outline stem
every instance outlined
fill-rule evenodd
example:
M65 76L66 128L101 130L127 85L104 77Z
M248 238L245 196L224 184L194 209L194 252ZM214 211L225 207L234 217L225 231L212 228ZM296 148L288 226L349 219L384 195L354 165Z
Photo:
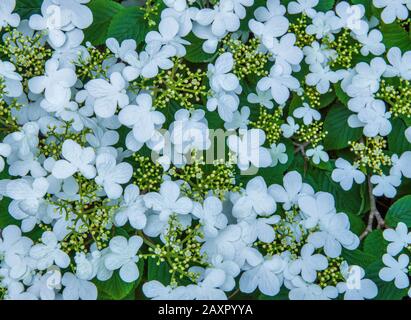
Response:
M385 226L385 222L380 213L378 210L375 197L372 191L373 191L372 184L370 180L370 176L369 175L367 179L368 183L368 190L370 201L370 211L368 219L368 223L366 228L364 231L360 236L360 240L364 239L373 229L373 224L375 219L377 222L377 229L381 229Z

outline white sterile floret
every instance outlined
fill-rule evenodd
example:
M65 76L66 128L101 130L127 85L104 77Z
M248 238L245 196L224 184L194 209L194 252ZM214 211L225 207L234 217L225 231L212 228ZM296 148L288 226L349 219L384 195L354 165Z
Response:
M397 192L396 189L401 183L401 176L395 175L388 175L381 174L383 175L375 175L371 176L371 180L370 178L371 183L376 185L373 189L373 194L378 197L383 195L386 197L390 198L394 198Z
M103 186L105 192L110 199L118 199L122 194L123 190L121 184L127 183L131 178L133 173L133 169L131 165L125 162L117 164L116 158L111 154L107 153L103 153L98 155L96 159L96 164L97 174L95 180L98 185Z
M315 86L318 92L324 94L329 91L331 82L333 84L338 82L341 78L341 73L331 70L329 66L324 66L318 63L316 64L311 64L309 67L311 73L307 74L306 79L306 83L311 86Z
M52 175L58 179L65 179L71 176L77 172L80 172L84 176L89 179L94 178L96 174L96 170L93 164L95 160L95 154L94 149L90 147L82 148L79 144L69 138L68 140L64 141L62 148L62 157L65 159L56 161L52 170Z
M282 133L285 138L289 138L293 136L299 129L300 128L299 124L296 123L293 117L289 116L288 116L286 120L288 121L280 126Z
M291 1L288 5L288 12L291 14L297 14L302 13L307 15L307 16L312 18L315 15L316 11L314 8L318 5L319 1L320 0L299 0L295 1Z
M403 20L407 19L408 15L409 4L404 0L373 0L373 5L377 8L383 8L381 15L382 20L387 24L393 23L396 18ZM407 8L408 5L408 10Z
M19 74L14 71L16 71L16 67L11 63L6 61L4 62L0 60L0 78L4 81L5 87L5 95L10 97L12 98L16 98L20 96L23 92L23 87L21 83L22 79L22 78Z
M291 68L288 68L283 65L276 64L271 67L269 76L264 78L260 79L257 85L259 90L265 91L270 89L273 98L278 104L282 104L286 102L290 95L290 90L297 90L300 86L299 81L291 75Z
M18 26L20 22L20 18L18 14L13 12L16 5L16 0L3 0L0 4L0 30L5 27L9 25L12 27L16 27Z
M401 175L407 178L411 178L411 165L410 167L411 159L411 151L405 151L399 158L397 154L392 155L391 159L392 163L392 166L390 172L391 175L395 175L399 176Z
M372 299L376 297L378 293L378 288L376 284L371 280L365 278L365 273L364 269L358 266L350 266L346 263L341 264L341 273L346 281L344 282L339 282L337 285L338 292L344 294L344 300L359 300Z
M255 177L247 183L246 190L234 204L233 209L233 215L239 219L248 217L254 212L258 215L269 216L276 211L276 204L273 198L268 192L266 183L262 177Z
M335 163L336 167L333 171L331 176L334 181L340 183L342 189L346 191L351 189L354 181L358 184L362 184L365 180L365 174L359 170L356 164L352 165L346 160L342 158L338 158Z
M312 159L313 163L318 165L321 161L326 162L329 160L329 156L327 152L325 150L324 152L324 147L321 145L320 145L313 148L307 150L306 153L307 157Z
M272 160L268 149L262 147L265 141L265 133L260 129L251 129L249 130L242 130L242 137L232 135L228 137L227 142L229 149L236 155L237 165L240 170L244 171L250 168L250 164L258 168L264 168L270 166L272 162Z
M357 35L357 39L362 45L361 49L360 51L363 56L368 56L370 53L376 56L378 56L384 53L385 51L385 46L383 42L382 43L383 37L382 33L378 30L377 29L373 29L368 34L361 35Z
M130 184L125 188L124 193L124 197L121 203L119 208L114 217L114 221L117 226L124 226L128 220L133 228L140 230L144 228L146 224L147 220L145 213L147 209L146 208L144 202L143 195L140 195L140 191L137 185Z
M405 80L411 80L411 51L407 51L403 55L401 51L398 47L394 47L389 50L387 54L387 58L390 64L391 65L387 65L387 68L383 76L390 77L400 77Z
M181 214L188 214L192 210L193 204L189 198L180 196L180 188L178 184L174 182L170 181L164 181L161 186L159 193L155 192L150 192L144 196L144 201L147 207L159 212L160 220L167 221L170 215L174 213Z
M110 76L110 80L109 82L103 79L95 79L88 82L85 86L85 88L90 96L95 99L94 104L94 110L97 116L104 118L110 118L116 113L117 107L124 108L129 102L129 98L126 92L127 83L119 72L115 72Z
M328 265L328 262L326 257L320 254L315 254L315 248L310 244L305 244L301 250L300 257L295 260L290 264L289 268L290 272L296 274L300 274L305 281L310 282L314 282L317 277L317 272L326 269Z
M97 288L94 283L86 280L80 279L75 275L67 271L63 276L61 282L64 287L62 294L64 300L96 300L98 295Z
M144 93L137 95L136 101L136 105L129 105L123 108L120 112L118 116L119 121L124 125L132 128L133 135L136 140L141 143L145 143L151 139L156 132L166 120L164 115L160 111L155 111L152 105L152 99L151 95Z
M385 266L381 269L379 273L379 277L384 281L389 282L393 280L396 287L400 289L405 288L409 286L408 269L409 262L409 258L406 254L402 254L396 259L389 254L383 254L382 260Z
M384 239L390 242L387 247L387 253L391 255L391 256L395 256L401 252L404 248L411 244L411 232L408 232L408 228L403 222L399 222L395 230L393 229L386 229L383 233Z
M159 73L159 69L163 70L167 70L173 68L173 61L170 59L176 55L176 49L170 45L166 45L162 46L159 42L152 42L146 46L145 51L141 52L139 57L142 67L141 71L141 75L146 78L153 78Z
M283 164L287 163L288 159L288 157L286 147L283 143L279 143L277 146L274 142L270 147L270 154L272 159L272 163L271 165L272 167L277 165L278 163Z
M39 270L44 270L51 266L55 264L61 268L67 268L70 263L70 258L65 252L61 250L60 245L54 233L49 231L45 231L42 235L41 239L42 243L34 245L30 250L30 256L36 260L36 265Z
M218 229L224 229L227 225L228 220L226 216L222 212L223 208L221 200L213 196L210 196L205 199L203 204L198 203L194 203L192 211L193 215L198 218L200 223L203 227L204 235L208 237L214 237L218 235Z
M3 158L3 157L7 158L11 153L12 149L11 149L10 145L4 143L0 143L0 173L4 170L5 166L5 162Z
M137 236L133 236L128 239L122 236L116 236L111 239L109 243L109 247L110 251L105 257L104 263L107 269L111 270L115 270L120 269L119 274L122 280L129 283L134 281L138 279L139 275L139 270L137 264L139 258L137 254L143 242L142 238Z
M262 91L258 89L258 86L256 89L256 93L252 93L248 94L247 99L247 101L253 104L258 104L263 106L267 108L268 109L272 109L274 105L272 101L271 101L273 98L270 90Z
M293 113L293 116L298 119L303 119L304 124L307 125L311 124L313 121L317 121L321 119L321 114L315 109L310 107L308 103L303 103L303 106L301 107L296 108Z
M132 39L124 40L120 45L118 41L114 38L108 38L106 41L106 45L115 56L117 58L126 61L127 54L131 53L135 52L135 51L137 47L136 41Z
M362 35L367 33L369 29L369 25L363 18L365 14L365 9L362 4L352 5L345 1L343 1L338 3L335 9L337 15L340 19L339 24L341 28L347 28L357 35Z

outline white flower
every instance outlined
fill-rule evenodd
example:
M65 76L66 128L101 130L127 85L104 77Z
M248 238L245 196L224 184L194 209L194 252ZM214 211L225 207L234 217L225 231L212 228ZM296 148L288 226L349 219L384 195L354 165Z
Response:
M212 268L208 268L205 272L203 280L196 285L191 285L187 286L188 295L190 299L203 300L226 300L227 298L225 294L219 287L225 283L226 275L224 271L220 269Z
M362 47L360 51L363 56L368 56L370 52L371 53L376 56L378 56L385 52L385 46L383 42L382 43L383 38L382 34L379 30L375 29L372 29L368 34L360 35L357 36L357 40L362 44Z
M322 288L318 285L305 282L301 277L294 277L289 285L291 288L289 294L289 300L328 300L337 298L338 294L338 290L335 287L329 286L324 287L326 288Z
M285 265L284 261L277 255L276 255L266 260L264 260L261 256L260 261L257 265L250 269L244 272L241 277L239 283L240 291L246 293L250 293L254 292L257 287L264 294L270 296L275 296L279 292L283 282L282 273L284 269Z
M182 300L191 298L187 293L186 287L178 287L174 288L170 286L165 286L160 282L156 280L152 280L143 284L142 290L146 297L150 298L154 300Z
M104 118L109 118L114 115L118 107L122 108L126 106L129 102L129 98L125 91L127 84L123 77L118 72L114 72L110 77L110 82L103 79L94 79L88 82L85 86L85 88L90 96L95 99L94 104L94 110L97 116Z
M304 56L303 52L300 48L295 45L296 41L296 36L293 34L287 34L282 36L280 40L274 39L271 47L267 47L276 59L276 63L284 62L290 65L299 65L302 60Z
M14 98L20 97L23 92L23 87L21 83L22 79L22 78L19 74L15 72L16 68L15 67L12 63L8 62L4 62L0 60L0 76L4 82L5 88L5 95Z
M69 266L70 262L70 258L65 252L60 249L60 245L55 234L49 231L45 231L42 235L41 239L43 243L34 245L30 250L30 256L36 260L36 265L39 270L44 270L51 266L55 264L61 268L65 268Z
M146 78L151 78L155 77L158 73L160 69L167 70L173 67L173 63L170 58L174 57L176 54L176 49L172 46L168 45L162 46L157 42L153 42L146 46L145 51L140 53L140 62L142 67L141 71L141 75Z
M210 79L210 86L213 91L217 93L221 92L223 90L228 92L236 90L239 86L239 81L236 75L231 72L233 68L234 64L234 60L232 54L227 52L218 57L214 65L210 64L208 66L208 70L207 74Z
M18 26L20 22L20 18L18 14L13 12L16 4L16 0L3 0L0 4L0 29L1 29L8 26L9 25L12 27L16 27Z
M408 232L408 228L403 222L399 222L395 230L393 229L388 229L384 230L383 235L386 240L390 242L387 247L387 253L391 255L391 256L395 256L401 252L404 248L411 244L411 232Z
M201 9L197 14L194 20L200 24L200 25L205 26L211 25L211 30L214 35L218 37L222 37L228 32L233 32L237 31L240 25L240 21L238 16L234 12L234 5L233 1L229 0L223 0L217 5L215 5L213 9Z
M271 68L269 76L264 78L260 79L257 85L258 88L263 91L270 89L274 100L279 104L285 103L288 99L290 95L290 90L297 90L300 86L299 81L295 78L291 76L291 68L285 68L284 66L276 64Z
M150 140L153 136L158 128L165 122L165 118L163 114L159 111L155 111L152 106L152 99L151 95L144 93L138 95L136 99L137 105L130 105L123 108L120 112L118 117L121 124L134 128L133 129L133 135L136 140L141 143L144 143Z
M321 44L321 45L316 41L315 41L309 46L304 46L303 50L305 57L305 62L310 65L315 64L323 64L331 58L335 58L336 54L335 50L331 49L328 48L325 44Z
M126 61L125 59L128 54L135 52L135 51L137 47L136 41L132 39L124 40L120 45L118 41L114 38L110 38L106 40L106 45L115 56L115 57L124 61Z
M337 288L340 293L344 293L344 300L358 300L371 299L375 297L378 293L378 288L372 280L368 279L364 279L365 274L364 269L358 266L354 266L348 267L348 264L344 263L345 264L340 267L345 268L346 266L346 270L341 270L341 274L343 275L347 282L341 282L337 284Z
M55 106L69 101L71 96L71 87L77 82L77 77L74 71L69 68L65 68L59 69L59 61L52 59L46 62L46 68L44 76L35 77L29 80L28 84L30 91L36 94L44 93L45 101L42 103L48 103L46 104Z
M63 289L62 295L64 300L96 300L98 295L97 288L94 283L89 281L80 279L76 276L70 272L66 272L63 276L62 281L62 285L66 287Z
M116 158L111 154L107 153L103 153L97 156L96 161L97 176L95 178L96 183L104 187L104 190L110 199L118 199L122 194L123 189L120 184L124 184L128 182L131 178L133 173L133 169L131 165L125 162L117 164Z
M214 237L218 235L218 229L222 229L226 227L227 223L227 217L222 213L223 207L221 202L218 198L213 196L208 196L204 201L203 206L199 203L194 203L192 212L194 216L198 218L200 223L203 227L204 231L204 235L207 237Z
M409 127L405 130L405 134L404 132L406 138L409 143L411 143L411 127Z
M261 105L267 108L268 109L272 109L273 107L272 97L271 92L270 90L262 91L258 89L258 86L256 89L257 94L253 93L248 94L247 99L248 102Z
M383 262L386 266L381 269L379 273L379 277L384 281L389 282L393 280L396 287L400 289L405 288L409 286L408 269L409 262L409 258L406 254L402 254L398 257L398 261L389 254L384 254L382 258Z
M373 0L373 3L376 8L384 8L381 14L381 17L384 22L384 23L389 24L394 22L396 18L400 19L401 20L405 20L408 16L408 10L406 6L406 2L403 0Z
M302 182L302 178L300 174L296 171L286 173L283 179L283 183L284 187L280 185L274 184L269 187L269 192L276 202L283 203L284 210L290 210L292 206L297 204L299 198L304 195L313 195L314 191L311 186Z
M410 167L411 159L411 153L410 151L406 151L399 157L395 154L391 157L392 165L390 172L391 175L402 175L407 178L411 178L411 165Z
M326 162L329 160L329 157L326 151L324 151L324 147L320 145L316 147L311 149L308 149L306 152L307 157L312 158L313 163L318 165L321 161Z
M341 75L337 72L331 70L329 66L323 66L318 63L316 64L311 64L309 67L311 73L307 74L306 81L307 85L312 86L316 86L317 91L322 94L324 94L329 91L330 87L330 83L336 83L341 79Z
M255 10L254 14L257 20L261 22L265 22L268 21L277 16L284 16L286 12L286 8L280 2L280 0L267 0L266 7L259 7Z
M316 226L325 216L336 213L334 197L330 194L325 192L319 192L314 195L303 195L299 197L298 201L298 205L305 216L304 224L306 228L312 228Z
M29 214L36 214L40 206L43 201L43 198L47 192L49 185L48 181L44 178L37 178L30 182L27 180L22 179L12 180L7 183L6 190L6 195L11 198L15 200L19 201L18 205L20 209Z
M175 18L171 17L165 17L167 18L162 18L158 26L159 32L153 31L148 32L145 38L146 43L148 44L156 42L162 45L169 45L175 48L177 57L182 57L187 53L184 45L188 45L191 43L179 37L179 31L180 27L178 23Z
M228 137L227 142L229 149L236 154L237 160L237 165L240 170L245 171L250 167L250 163L256 167L261 168L268 167L271 163L271 157L269 151L265 148L261 147L265 141L265 133L260 129L253 129L255 128L246 131L242 129L243 135L241 138L237 136L232 135Z
M383 195L388 198L394 198L397 192L396 191L395 187L398 187L401 183L401 177L396 175L391 175L387 176L383 174L381 176L377 175L373 175L370 180L372 184L376 184L376 185L373 190L373 194L378 197Z
M296 274L300 274L305 281L310 282L314 282L317 277L317 271L321 271L326 269L328 265L328 262L326 257L320 254L314 254L315 248L310 244L305 244L302 248L300 253L300 257L296 260L292 262L289 268L292 273Z
M365 108L360 111L357 116L359 121L363 124L364 128L363 132L365 136L370 137L374 137L378 135L386 136L390 133L392 129L392 125L389 120L391 117L391 113L386 111L385 103L381 100L375 100ZM351 127L357 127L358 125L355 120L350 116L348 122Z
M284 137L286 138L290 138L291 137L297 132L300 127L295 121L293 117L289 116L287 118L287 123L281 125L281 129Z
M65 179L73 175L74 173L79 172L88 179L94 178L96 174L96 169L92 164L95 159L95 153L93 148L89 147L83 148L73 140L69 139L64 142L62 148L62 156L66 159L56 161L52 170L53 176L58 179Z
M234 203L233 210L233 215L238 218L246 218L253 212L259 215L268 216L272 215L276 210L276 204L274 200L268 192L266 183L262 177L255 177L247 183L247 186L244 194Z
M174 182L170 181L164 181L161 185L159 193L155 192L150 192L144 196L144 200L147 207L157 211L160 213L160 220L164 221L168 221L169 216L174 213L181 214L187 214L191 211L193 206L192 202L189 198L180 196L180 188L178 184Z
M139 231L145 227L147 220L145 213L146 209L142 195L140 195L140 190L136 185L130 184L125 188L124 193L124 198L120 205L120 207L115 216L114 221L117 226L121 226L125 225L128 220L131 226Z
M241 129L246 130L249 123L250 109L249 107L245 106L243 107L242 107L240 111L236 111L233 113L233 117L231 121L230 122L226 122L224 123L224 127L228 130L232 130Z
M308 25L306 29L306 32L311 35L315 35L317 39L321 39L328 35L333 40L333 33L340 29L338 16L337 18L334 11L327 11L326 13L322 12L316 12L312 19L312 24Z
M106 268L110 270L115 270L120 269L119 274L122 280L129 283L134 281L139 278L139 270L136 263L137 263L139 259L137 254L143 242L142 238L137 236L133 236L127 240L125 237L117 236L112 238L109 243L110 253L107 254L104 261Z
M353 31L356 35L360 35L367 34L369 27L368 23L362 19L365 14L365 9L362 4L356 5L350 5L347 1L343 1L338 3L335 9L337 15L340 19L339 24L341 28L347 28Z
M321 119L321 114L316 110L308 105L308 103L303 103L303 106L295 109L293 113L293 116L299 119L303 119L304 124L307 125L311 124L313 121L317 121Z
M400 77L406 80L411 80L411 51L407 51L402 55L401 51L398 47L394 47L389 50L387 54L387 58L391 65L388 65L386 70L383 76L392 77Z
M317 11L313 8L318 5L319 0L298 0L296 1L291 1L288 5L288 12L291 14L296 14L303 13L307 15L309 17L313 17Z
M11 153L12 149L11 149L10 145L4 143L0 143L0 173L4 170L5 164L4 159L1 157L8 157Z
M358 184L362 184L365 180L365 176L363 172L359 170L357 165L351 165L351 163L339 157L336 161L336 169L333 170L331 177L333 181L340 183L343 190L347 191L351 189L354 180Z
M277 146L274 142L270 147L270 154L272 159L272 163L271 166L275 166L279 163L283 164L287 163L288 159L288 156L286 152L286 147L283 143L279 143Z
M261 39L262 44L268 48L272 47L274 40L278 37L280 37L286 33L289 27L289 22L287 18L281 15L276 15L264 23L251 19L248 24L250 29L254 34L257 37Z

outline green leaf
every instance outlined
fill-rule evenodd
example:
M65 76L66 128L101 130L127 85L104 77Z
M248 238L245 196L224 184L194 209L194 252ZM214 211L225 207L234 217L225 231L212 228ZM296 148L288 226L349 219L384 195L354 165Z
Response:
M324 130L328 132L327 136L324 140L324 145L327 150L337 150L345 148L348 146L349 141L356 141L361 137L362 133L362 128L353 128L349 127L348 122L348 118L353 113L344 106L340 104L337 104L329 110L324 123Z
M411 195L407 195L397 201L390 207L386 216L385 221L390 227L396 227L399 222L403 222L404 223L409 227L411 227Z
M93 14L93 23L90 27L85 30L85 40L90 42L95 46L104 44L107 38L108 29L111 21L114 16L124 8L118 3L111 0L92 0L88 6L91 10Z
M264 294L259 294L258 299L259 300L289 300L289 290L284 287L282 287L277 295L273 296L268 296Z
M349 219L350 223L350 227L351 231L355 233L357 236L361 235L365 228L365 224L363 220L358 216L348 212L349 213L346 213Z
M367 236L364 240L363 248L366 253L371 254L379 258L380 260L384 253L385 255L387 245L387 241L383 238L383 234L382 230L375 230L368 234Z
M15 12L19 14L22 20L23 19L28 19L31 15L36 14L40 14L41 12L41 7L43 0L17 0L16 3Z
M143 270L143 260L139 260L138 266L140 273L140 277L134 282L129 283L125 282L120 278L119 271L115 271L110 279L106 281L102 281L96 280L94 282L97 287L100 300L122 300L130 296L139 284Z
M11 201L11 199L7 198L3 198L0 202L0 229L4 229L6 227L10 225L16 225L20 226L20 222L14 219L9 213L8 207Z
M365 269L366 268L375 261L376 257L372 255L358 249L356 250L351 250L343 249L342 252L342 257L346 260L349 265L357 265Z
M144 18L144 14L142 10L138 7L130 7L124 8L116 14L111 21L108 30L107 36L108 38L112 37L117 39L119 42L123 41L127 39L133 39L136 41L137 45L144 41L146 35L150 30L148 24Z
M334 6L335 0L322 0L318 2L320 3L314 8L318 11L322 11L325 12L331 10Z
M399 118L398 118L391 120L392 126L392 130L388 137L388 142L389 150L394 153L401 154L406 151L407 151L411 150L411 143L409 143L405 136L405 131L407 127L403 120Z
M191 44L186 47L186 55L183 57L188 61L194 63L202 63L209 62L215 58L216 54L209 54L203 51L202 46L204 42L196 37L193 33L191 33L186 37L184 39L190 42Z
M150 258L148 259L147 260L147 266L148 272L147 277L148 281L156 280L160 282L164 285L169 285L171 281L171 275L169 272L170 268L168 264L165 262L163 262L158 265L157 264L157 260Z
M388 51L389 48L396 47L400 48L402 52L405 52L411 50L411 39L409 33L405 30L396 22L390 24L383 24L382 22L380 29L383 35L383 42L386 46Z

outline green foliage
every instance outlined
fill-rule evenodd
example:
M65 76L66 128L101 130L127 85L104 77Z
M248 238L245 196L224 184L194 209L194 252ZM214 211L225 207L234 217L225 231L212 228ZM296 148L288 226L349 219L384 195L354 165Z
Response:
M411 195L408 195L403 197L394 203L389 209L385 219L386 223L390 226L395 228L399 222L403 222L404 223L409 227L411 227Z

